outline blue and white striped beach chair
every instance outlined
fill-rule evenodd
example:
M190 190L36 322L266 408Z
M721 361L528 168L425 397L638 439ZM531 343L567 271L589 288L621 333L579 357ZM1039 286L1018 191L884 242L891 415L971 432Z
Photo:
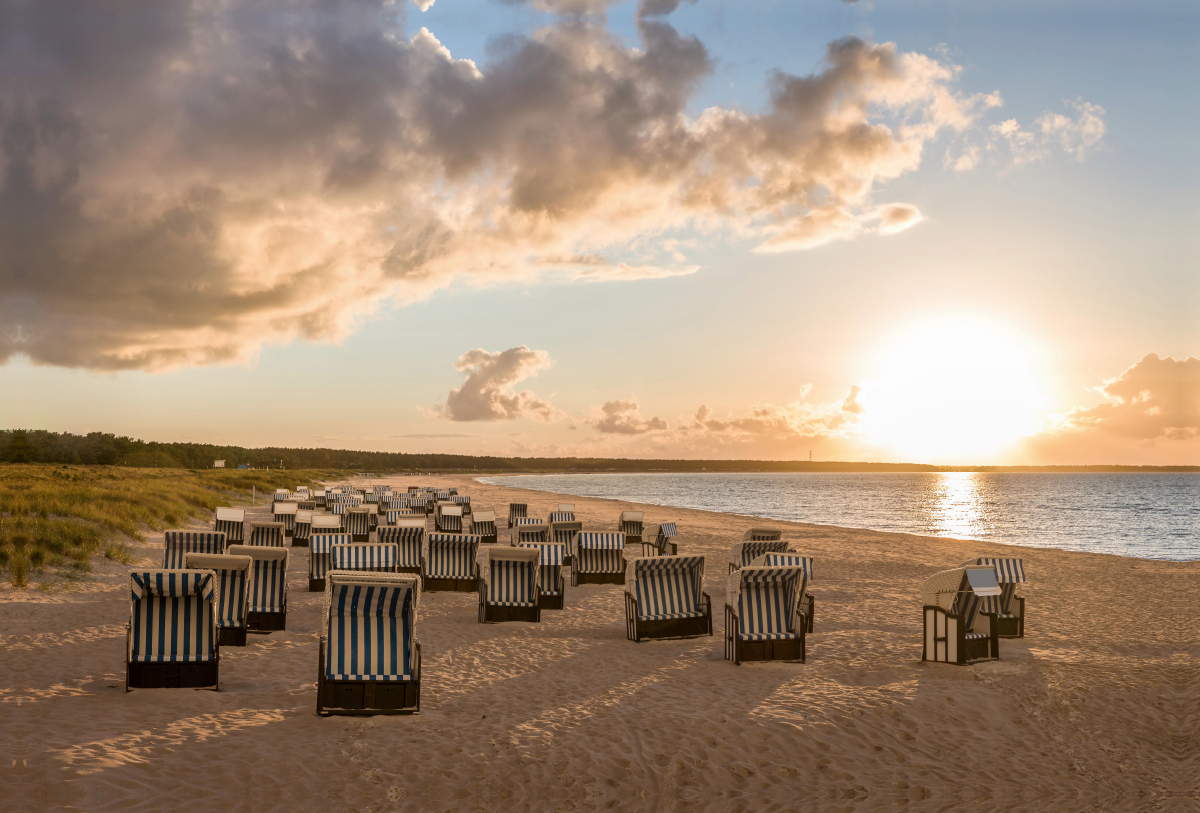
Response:
M242 543L245 538L244 533L245 509L217 507L214 523L214 531L225 535L227 545Z
M387 510L385 517L387 526L395 526L398 520L408 518L421 518L423 525L425 515L409 508L396 508Z
M171 530L164 533L164 569L181 569L185 568L184 559L188 552L215 554L223 553L226 546L226 539L223 533L208 531L199 531Z
M437 533L426 534L426 547L424 559L423 589L428 592L442 591L455 592L475 592L477 588L477 573L476 560L481 538L476 535Z
M214 573L208 570L135 570L130 572L130 621L127 630L126 665L126 690L134 688L197 688L218 686L219 649L217 644Z
M246 543L248 546L285 547L284 532L284 525L280 522L250 522Z
M803 567L772 567L748 565L728 575L727 591L725 657L737 664L746 661L776 660L804 662L805 658L805 635L808 627L799 603L805 589L805 575Z
M319 534L342 533L343 523L343 516L331 513L314 513L311 519L310 526L310 536Z
M571 565L574 560L576 538L582 530L582 522L576 521L569 522L558 522L550 524L548 541L565 546L565 564Z
M369 508L362 506L349 508L343 516L343 531L352 535L355 542L367 542L371 529Z
M497 534L495 511L478 509L472 512L471 525L471 533L481 536L481 544L497 544Z
M496 546L482 546L477 553L478 578L478 618L481 624L510 621L540 622L540 552L534 549Z
M743 541L778 541L782 539L782 533L780 529L758 527L748 529L744 534Z
M468 495L451 494L450 499L453 503L461 507L463 511L463 516L468 516L472 514L471 497Z
M463 510L462 506L443 503L439 503L435 515L435 526L438 531L445 533L461 533L463 529Z
M508 528L514 527L514 521L519 518L527 518L528 505L520 503L509 503Z
M642 541L644 518L644 512L636 511L622 511L617 524L617 530L625 535L627 544L636 544L640 545Z
M334 570L328 574L325 601L325 613L320 635L316 710L319 715L340 714L389 714L418 712L420 707L421 651L416 634L416 622L421 590L419 577L407 574L346 572Z
M425 545L426 521L424 517L401 518L396 521L395 525L381 528L377 536L381 543L393 544L397 546L397 571L421 575Z
M624 584L626 565L624 554L626 538L623 533L611 533L581 532L575 536L575 552L572 564L572 584Z
M540 592L539 609L563 609L565 605L565 582L563 571L566 558L566 549L564 545L552 542L528 542L521 546L539 551L540 569Z
M643 556L669 556L677 554L677 544L673 541L679 534L675 523L662 523L648 528L642 542Z
M627 637L632 640L693 637L712 634L711 598L703 590L705 556L662 556L637 558L627 565L625 587Z
M295 516L295 521L292 538L292 547L307 547L312 528L311 521L315 511L300 509Z
M1001 590L993 566L968 566L937 573L925 581L922 587L924 630L924 647L922 660L951 663L960 665L980 660L999 658L998 629L995 612L980 612L982 601L1001 596Z
M552 524L560 522L575 522L574 511L553 511L549 513L547 524Z
M550 542L548 526L539 519L535 518L517 518L511 536L510 545L515 546L530 542Z
M337 533L321 533L311 535L309 542L309 592L320 592L325 590L325 581L327 573L332 570L332 553L334 545L348 545L353 543L352 538L349 534Z
M358 543L334 545L332 551L331 570L377 572L395 572L397 561L397 548L393 543Z
M274 521L283 524L283 534L285 538L292 538L294 533L296 517L299 509L298 502L276 502L273 507L273 517Z
M250 601L247 617L248 632L265 633L286 630L287 598L287 580L288 548L240 545L231 547L226 551L231 555L247 555L254 559L250 574Z
M318 508L323 508L326 504L327 491L320 489L318 489L313 491L311 498Z
M786 553L788 543L778 538L774 540L761 540L745 541L733 544L730 549L729 556L729 565L728 572L732 573L737 570L748 565L756 559L768 553Z
M190 552L185 557L185 570L211 570L215 576L215 605L218 646L246 646L247 616L249 609L249 583L253 561L250 557L225 554L211 554Z
M960 566L992 566L1001 589L1001 594L997 597L987 597L981 601L980 612L996 614L997 637L1002 638L1024 638L1025 597L1016 594L1017 585L1027 583L1022 558L995 558L981 557L969 561Z
M751 566L786 567L799 567L803 569L805 574L805 582L804 589L799 598L800 608L806 619L806 632L811 635L814 631L815 607L815 599L808 590L808 586L813 582L813 557L806 557L793 551L785 553L768 553L758 557L751 562Z

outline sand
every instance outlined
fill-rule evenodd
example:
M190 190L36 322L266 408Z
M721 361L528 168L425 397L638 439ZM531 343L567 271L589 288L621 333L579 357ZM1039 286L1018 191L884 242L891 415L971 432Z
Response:
M95 579L61 591L0 592L0 811L285 810L742 811L989 810L1200 810L1200 638L1195 625L1200 566L1021 548L1029 576L1026 638L1001 641L1002 660L973 666L922 664L919 586L925 577L975 555L1011 555L1003 545L776 522L796 548L816 557L817 620L805 664L732 664L723 658L726 551L753 522L746 517L570 497L489 486L462 477L396 478L393 483L455 485L503 517L510 501L529 502L531 515L543 516L561 500L574 502L586 529L611 530L621 509L644 509L647 522L678 521L681 552L707 554L706 588L713 598L715 636L682 641L627 642L621 586L568 586L567 610L544 612L541 624L479 625L474 594L425 594L417 626L424 652L422 713L411 717L319 718L314 714L318 627L323 595L306 592L307 550L292 548L288 629L222 651L220 690L125 690L123 656L128 612L126 567L98 561ZM149 562L161 562L161 534L136 551Z

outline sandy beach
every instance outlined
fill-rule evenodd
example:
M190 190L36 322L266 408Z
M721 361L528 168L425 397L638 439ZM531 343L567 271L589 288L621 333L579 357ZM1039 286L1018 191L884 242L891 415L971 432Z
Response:
M1200 563L1179 564L837 528L564 496L588 530L613 530L619 510L641 509L649 522L677 521L681 552L708 555L705 588L713 598L713 637L635 644L625 639L623 587L607 585L568 587L565 611L544 611L541 624L479 624L474 594L425 594L417 626L423 649L422 713L409 717L319 718L314 714L318 629L324 594L307 592L307 548L290 549L288 631L251 637L247 647L221 649L221 690L125 690L123 657L128 616L127 567L97 560L95 578L61 591L0 591L0 811L150 811L187 806L190 810L452 811L678 811L1053 810L1200 810L1200 634L1192 620ZM815 557L816 630L808 639L808 663L731 665L722 655L727 550L751 524L779 526L795 548ZM1021 555L1028 573L1026 638L1001 641L1001 661L965 667L921 663L920 584L927 576L978 555ZM506 516L509 501L528 502L531 516L543 516L561 500L557 495L484 485L466 477L398 478L385 482L456 486L478 506ZM161 563L161 533L134 551L155 567ZM261 503L246 518L266 517Z

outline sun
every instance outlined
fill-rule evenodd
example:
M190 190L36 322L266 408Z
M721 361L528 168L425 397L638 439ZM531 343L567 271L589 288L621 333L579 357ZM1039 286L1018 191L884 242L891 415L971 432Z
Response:
M899 331L878 354L872 375L865 384L859 400L864 408L864 439L907 462L925 462L945 464L987 464L1022 437L1036 432L1046 417L1047 399L1033 346L1016 333L979 319L964 318L942 318Z

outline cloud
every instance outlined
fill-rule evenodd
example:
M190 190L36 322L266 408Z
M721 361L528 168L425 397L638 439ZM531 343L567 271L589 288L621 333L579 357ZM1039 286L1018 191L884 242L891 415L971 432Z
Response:
M457 58L428 29L408 35L403 5L380 0L295 0L279 8L245 0L209 4L160 3L102 20L62 0L0 0L0 67L0 362L20 352L36 363L109 370L236 362L251 358L264 343L340 340L380 309L420 301L449 286L528 282L556 272L587 280L630 280L693 272L670 252L634 260L622 254L634 239L661 241L686 230L748 234L765 251L799 250L888 229L872 199L882 185L918 167L925 145L941 130L971 127L996 95L959 93L955 65L851 37L831 43L818 70L808 76L772 73L769 102L758 112L716 107L688 114L714 64L704 44L667 23L676 0L647 0L638 7L636 48L593 16L610 5L600 0L540 0L541 8L567 13L527 36L496 38L485 65ZM1040 136L1080 157L1095 142L1097 110L1078 108L1074 126L1045 118ZM605 261L562 266L538 258L594 257Z
M1057 113L1047 112L1034 121L1036 130L1025 130L1014 118L990 126L989 130L994 144L1001 141L1007 144L1011 152L1013 163L1017 165L1047 159L1056 148L1079 161L1083 160L1090 151L1099 144L1106 132L1106 125L1103 118L1106 112L1103 107L1079 100L1063 102L1077 113L1074 118Z
M528 390L516 392L514 385L549 367L551 363L548 353L521 346L492 354L482 349L470 350L459 357L455 364L456 369L468 375L461 387L450 391L439 413L451 421L497 421L528 417L551 421L557 417L557 412L551 405Z
M397 438L412 438L435 439L470 438L482 437L482 435L465 433L412 433L391 436Z
M1152 441L1160 438L1168 440L1193 440L1200 436L1200 359L1161 359L1152 352L1117 377L1106 381L1095 389L1106 399L1103 403L1087 408L1077 408L1062 418L1062 429L1097 433L1125 439Z
M680 420L676 431L681 439L735 441L767 439L778 441L805 440L819 438L844 437L851 433L863 412L863 406L856 400L862 388L854 384L843 401L826 404L813 404L803 400L811 388L806 385L802 390L801 398L785 406L766 404L753 407L744 413L721 420L716 419L708 405L701 405L692 417Z
M638 403L633 398L607 401L600 409L598 416L591 421L592 428L603 434L616 435L640 435L652 432L660 432L669 429L667 422L657 417L645 418L640 414Z

